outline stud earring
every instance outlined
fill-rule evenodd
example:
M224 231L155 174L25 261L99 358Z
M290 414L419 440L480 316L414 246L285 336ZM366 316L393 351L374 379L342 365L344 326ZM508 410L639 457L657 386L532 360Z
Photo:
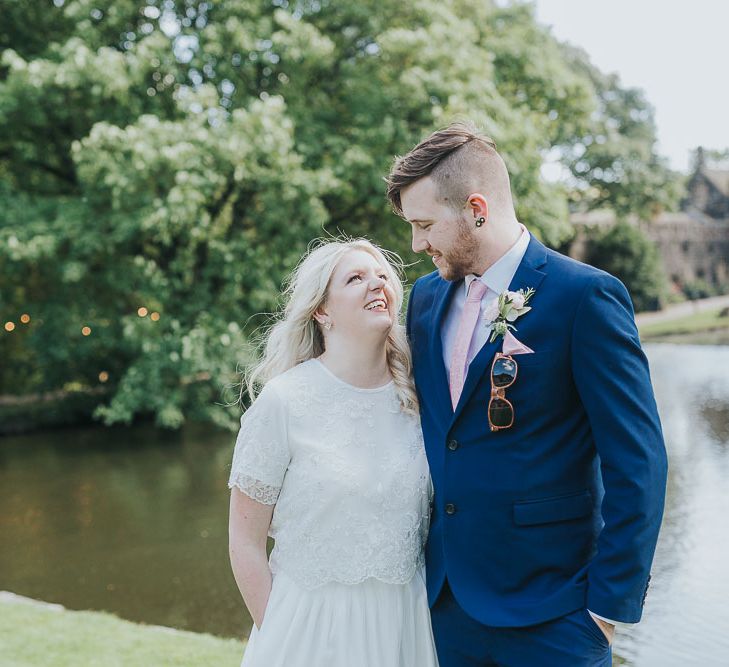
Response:
M476 227L481 227L486 221L485 217L481 216L480 217L476 219L475 223Z
M324 325L325 329L330 330L332 326L331 320L324 323Z

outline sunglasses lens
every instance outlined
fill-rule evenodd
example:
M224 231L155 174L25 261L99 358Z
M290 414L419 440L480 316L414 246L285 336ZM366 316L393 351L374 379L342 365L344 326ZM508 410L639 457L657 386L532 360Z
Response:
M489 415L491 423L495 426L500 427L508 427L513 421L513 407L506 401L499 398L495 398L490 401L489 408Z
M493 365L492 376L493 387L500 388L506 387L513 383L517 372L517 365L512 359L504 358L498 358Z

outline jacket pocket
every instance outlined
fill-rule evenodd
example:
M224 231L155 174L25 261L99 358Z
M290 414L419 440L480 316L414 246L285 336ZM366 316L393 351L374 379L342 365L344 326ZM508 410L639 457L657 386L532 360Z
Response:
M593 509L592 497L589 491L543 499L514 503L513 509L514 521L517 525L524 526L535 525L579 519L589 516Z

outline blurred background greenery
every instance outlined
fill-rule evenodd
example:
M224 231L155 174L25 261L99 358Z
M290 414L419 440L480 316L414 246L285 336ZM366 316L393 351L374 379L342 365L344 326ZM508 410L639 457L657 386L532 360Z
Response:
M457 119L472 119L494 138L510 169L519 218L550 247L563 248L574 236L569 210L611 209L618 221L634 213L645 220L677 205L683 182L657 153L653 111L641 90L622 87L617 77L600 72L582 51L559 42L535 19L532 5L481 0L336 0L64 0L5 0L0 31L0 313L0 418L6 430L93 417L109 425L151 417L158 425L175 429L191 418L233 427L240 410L226 405L237 398L238 367L249 359L251 334L275 308L282 281L313 238L325 235L364 235L404 256L410 281L432 268L410 252L409 227L388 210L382 181L393 160L434 129ZM601 241L607 254L622 260L636 305L655 302L663 288L654 253L621 226ZM570 175L566 182L548 182L541 175L546 157L560 160ZM621 248L636 248L631 257L620 257Z

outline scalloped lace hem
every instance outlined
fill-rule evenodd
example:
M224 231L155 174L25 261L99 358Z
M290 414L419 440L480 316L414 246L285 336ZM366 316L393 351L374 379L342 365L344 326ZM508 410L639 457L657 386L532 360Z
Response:
M247 496L261 504L272 505L276 504L281 488L265 484L247 475L239 474L235 479L231 479L228 483L228 486L231 490L234 486Z
M374 579L386 584L397 585L408 584L424 565L424 561L419 561L398 574L392 575L393 568L381 568L349 574L320 574L314 575L303 573L295 568L276 567L272 565L272 572L275 577L276 572L281 572L305 589L312 590L331 583L337 583L345 585L358 585L369 579Z

